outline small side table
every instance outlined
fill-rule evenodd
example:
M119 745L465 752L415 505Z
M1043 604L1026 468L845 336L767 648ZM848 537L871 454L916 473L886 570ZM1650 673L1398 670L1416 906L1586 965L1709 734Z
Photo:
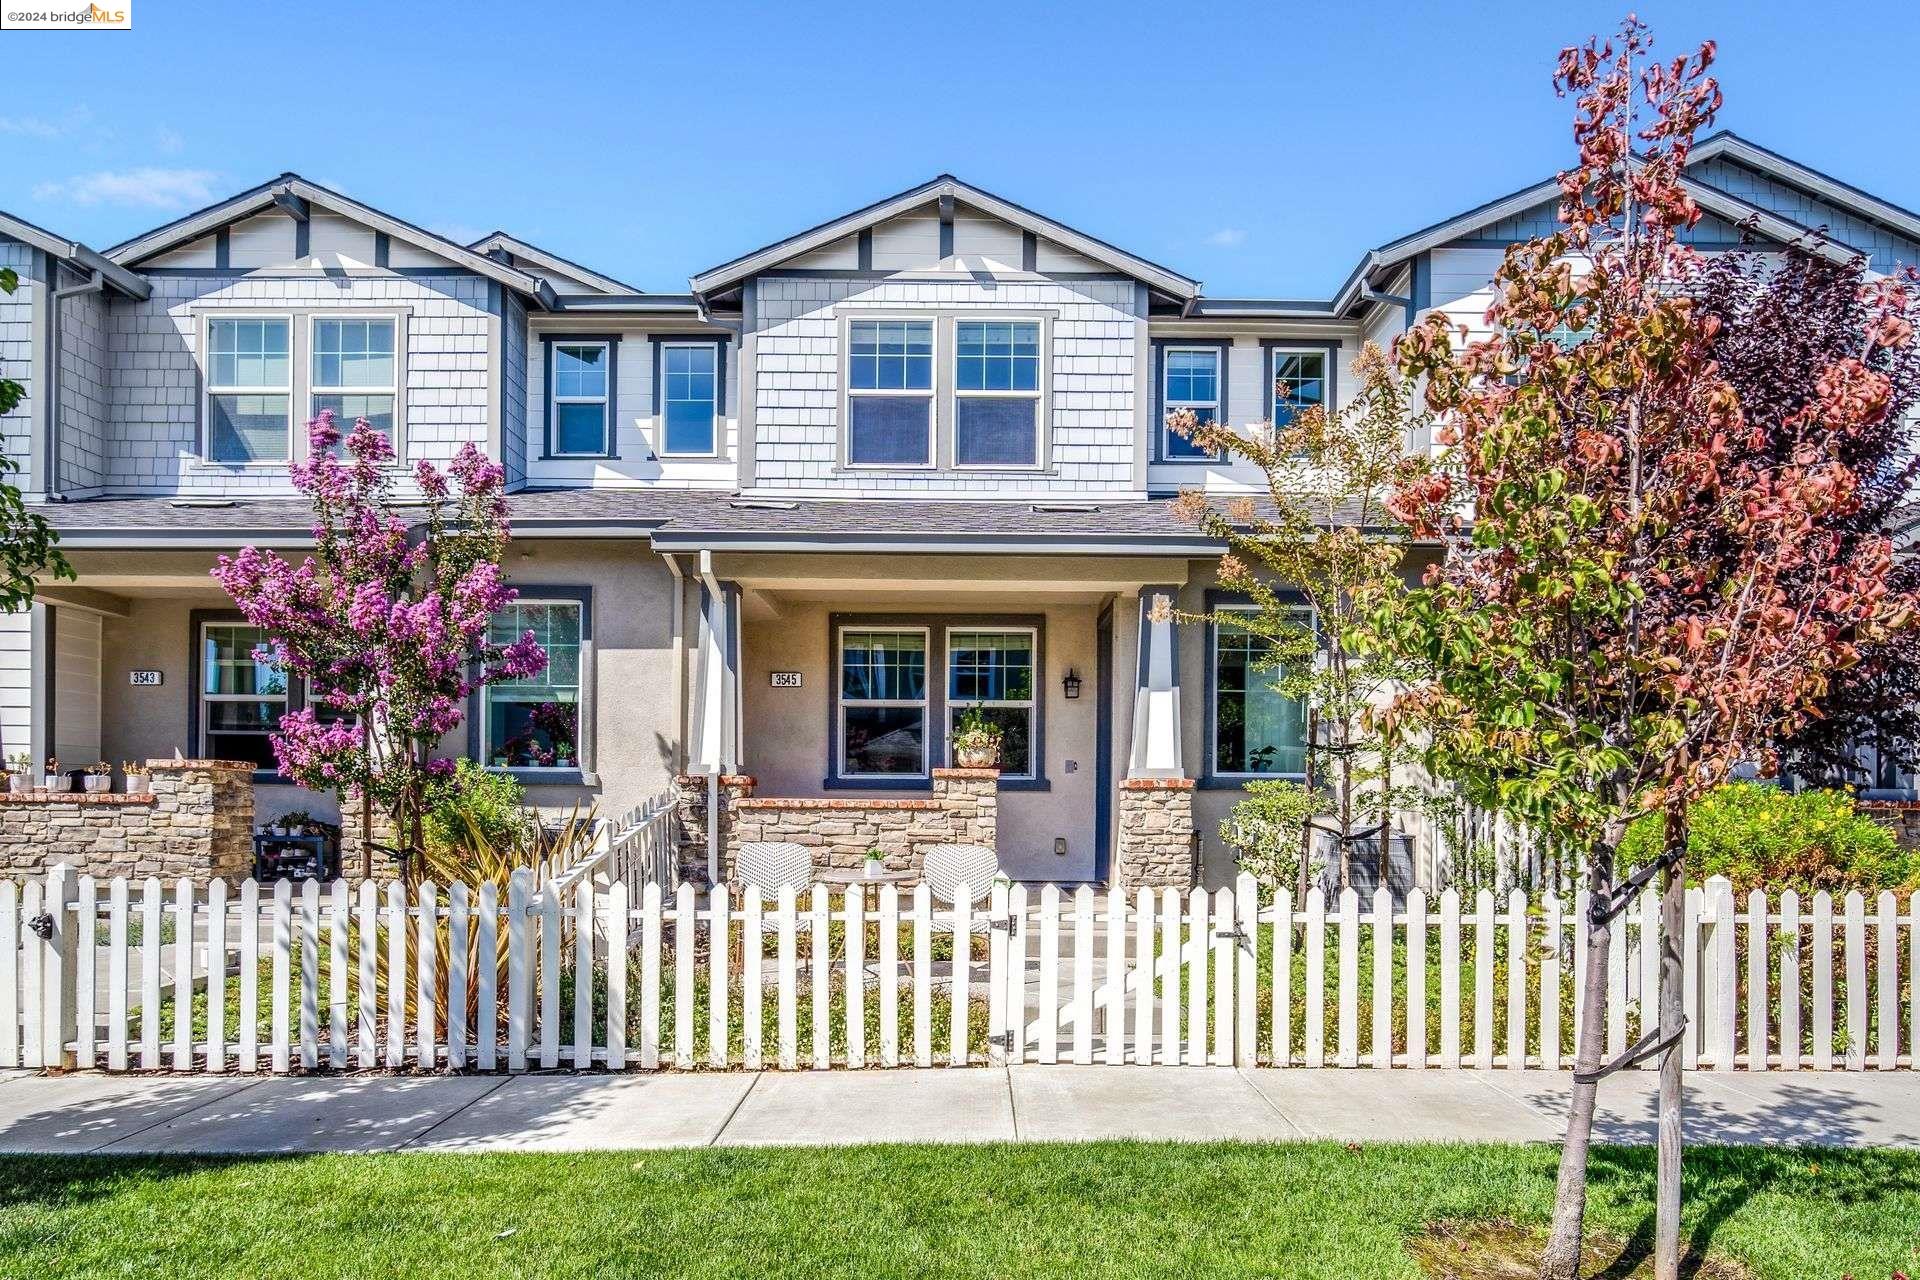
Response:
M864 868L851 868L829 867L815 871L813 878L815 883L849 887L886 884L903 885L917 884L921 878L920 873L909 870L884 870L874 875L868 875Z
M254 878L260 883L284 878L293 880L328 879L330 873L337 875L331 838L325 835L287 835L257 834L253 837L254 855Z

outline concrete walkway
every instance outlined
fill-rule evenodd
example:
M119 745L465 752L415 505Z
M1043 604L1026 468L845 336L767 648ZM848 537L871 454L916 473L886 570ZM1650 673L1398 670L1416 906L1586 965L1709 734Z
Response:
M908 1142L1079 1141L1100 1139L1556 1142L1561 1137L1569 1078L1555 1073L1026 1066L1009 1069L427 1077L360 1076L272 1078L0 1074L0 1152L263 1153L610 1149ZM1689 1077L1689 1142L1920 1147L1920 1076L1899 1074L1695 1074ZM1603 1084L1597 1136L1607 1142L1652 1142L1655 1077L1625 1072Z

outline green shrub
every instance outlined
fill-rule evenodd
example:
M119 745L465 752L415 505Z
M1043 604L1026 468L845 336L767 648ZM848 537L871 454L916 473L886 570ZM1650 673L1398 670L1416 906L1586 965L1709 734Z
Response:
M518 848L531 842L533 835L533 819L525 807L522 787L513 777L487 770L473 760L459 760L453 777L434 784L429 796L430 807L423 823L423 840L430 853L446 854L474 843L476 836L492 849Z
M1920 854L1899 847L1891 831L1858 812L1851 792L1814 789L1793 794L1763 783L1737 782L1719 788L1694 805L1690 813L1687 868L1690 885L1715 875L1726 876L1740 894L1757 888L1771 894L1791 888L1803 896L1821 889L1832 891L1920 888ZM1621 847L1621 861L1631 867L1642 865L1656 855L1664 839L1664 819L1655 814L1634 823Z

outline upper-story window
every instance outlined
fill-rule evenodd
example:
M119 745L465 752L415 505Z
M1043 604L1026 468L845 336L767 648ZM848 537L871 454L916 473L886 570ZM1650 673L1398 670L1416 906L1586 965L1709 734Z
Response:
M313 318L311 333L310 417L331 408L343 432L362 418L397 447L394 418L397 393L396 325L392 318Z
M604 456L611 453L610 441L613 346L609 339L575 340L556 340L550 344L549 425L549 452L556 456Z
M1275 348L1272 355L1273 395L1272 421L1275 427L1283 427L1291 423L1298 412L1309 406L1326 404L1328 377L1327 370L1328 354L1324 351L1300 351Z
M1168 413L1183 409L1193 411L1197 422L1202 424L1219 422L1221 410L1221 351L1214 347L1168 347L1163 354L1163 406ZM1175 461L1214 458L1213 453L1166 426L1163 416L1161 429L1163 433L1162 458Z
M290 318L283 317L217 317L207 320L207 400L205 454L209 461L225 463L278 463L288 460L292 433L291 392Z
M963 467L1032 467L1039 461L1040 325L1036 321L990 322L960 321L955 323L955 353L954 464Z
M669 456L709 456L716 453L716 426L719 410L720 347L710 342L663 342L660 357L662 439L661 454Z
M853 320L848 328L848 424L847 461L856 466L932 466L933 458L934 323L930 320Z

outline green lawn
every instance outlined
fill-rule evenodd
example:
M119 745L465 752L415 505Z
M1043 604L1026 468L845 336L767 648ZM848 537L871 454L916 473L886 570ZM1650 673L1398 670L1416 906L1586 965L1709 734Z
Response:
M617 1276L1156 1276L1417 1277L1404 1242L1427 1221L1508 1217L1539 1224L1550 1206L1554 1151L1541 1147L1102 1144L1079 1146L916 1147L537 1156L342 1156L284 1160L0 1158L0 1276L72 1277ZM1881 1280L1920 1261L1920 1154L1717 1150L1689 1153L1688 1224L1692 1243L1781 1280ZM1650 1237L1651 1151L1598 1150L1591 1219L1642 1246Z

